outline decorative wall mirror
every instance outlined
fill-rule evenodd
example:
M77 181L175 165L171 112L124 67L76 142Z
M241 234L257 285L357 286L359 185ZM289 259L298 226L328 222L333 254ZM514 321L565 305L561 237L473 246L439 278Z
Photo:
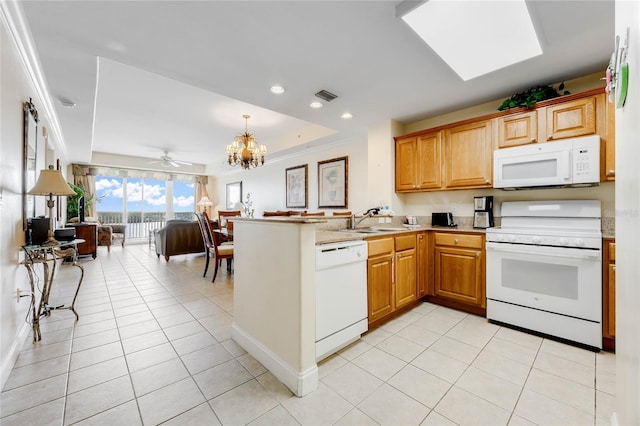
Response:
M35 196L27 193L35 184L39 170L37 165L44 162L44 158L38 159L37 133L39 117L37 111L30 98L28 102L23 102L23 114L24 118L23 133L23 186L22 190L23 204L23 230L26 231L28 218L36 216L36 207Z

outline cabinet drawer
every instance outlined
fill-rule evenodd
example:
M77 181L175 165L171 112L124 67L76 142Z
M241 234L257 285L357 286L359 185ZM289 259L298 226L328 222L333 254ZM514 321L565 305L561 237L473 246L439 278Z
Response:
M483 248L482 235L477 235L454 233L441 233L435 232L435 245L443 245L459 247L476 248L481 249Z
M615 263L615 249L616 243L612 242L610 242L608 243L609 247L608 246L609 259L610 263Z
M368 257L369 257L392 253L394 250L394 238L383 238L385 239L369 240L368 243Z
M410 249L414 249L416 246L416 237L414 233L410 235L404 235L395 237L395 250L398 251Z

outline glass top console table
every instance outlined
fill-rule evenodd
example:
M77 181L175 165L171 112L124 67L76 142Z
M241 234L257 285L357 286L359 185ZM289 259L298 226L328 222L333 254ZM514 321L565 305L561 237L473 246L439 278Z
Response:
M78 250L77 245L86 241L82 239L76 239L69 241L64 241L51 245L23 245L22 249L25 253L25 257L22 263L27 269L30 283L31 297L31 320L34 343L41 340L40 323L41 317L50 315L52 310L65 309L71 310L75 316L77 321L79 317L75 309L75 303L84 275L84 268L77 261ZM66 259L70 259L72 266L79 268L80 274L74 295L70 305L49 306L49 297L54 279L57 265ZM42 265L43 279L42 289L37 287L37 265ZM39 302L36 293L37 289L41 295Z

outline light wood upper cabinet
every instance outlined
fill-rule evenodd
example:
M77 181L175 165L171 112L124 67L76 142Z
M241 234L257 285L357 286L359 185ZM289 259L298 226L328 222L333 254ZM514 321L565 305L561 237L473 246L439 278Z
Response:
M603 175L601 180L606 181L611 181L615 180L615 104L611 103L606 100L606 95L601 95L601 98L597 98L599 102L606 103L606 119L603 120L605 128L604 134L600 134L603 140L603 152L604 158L602 162L603 166L602 167Z
M445 154L445 181L443 187L445 189L480 188L492 186L492 168L493 146L491 136L492 131L491 120L486 120L446 129L443 133L443 139Z
M537 129L538 131L538 114L535 110L497 118L498 134L497 145L497 149L534 143L538 143Z
M396 138L395 178L396 182L396 192L405 192L484 188L492 187L493 150L534 143L545 143L570 138L598 134L602 140L601 163L601 181L615 180L615 131L614 122L615 110L612 104L608 103L602 88L540 102L529 109L520 108L516 111L505 111L440 126Z
M545 129L540 132L547 131L543 134L547 141L594 134L596 133L596 96L590 96L588 97L574 100L545 107L546 117Z
M395 175L396 191L400 192L405 191L441 188L441 135L439 131L435 133L399 139L396 142L395 153L396 157L395 166Z

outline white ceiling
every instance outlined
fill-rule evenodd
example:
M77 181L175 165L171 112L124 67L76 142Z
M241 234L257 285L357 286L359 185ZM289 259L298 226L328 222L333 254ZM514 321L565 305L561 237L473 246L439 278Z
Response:
M614 47L614 0L565 1L531 0L527 3L543 48L543 55L464 83L396 14L396 1L46 1L21 2L53 98L74 101L76 108L66 108L55 102L69 161L90 164L95 153L119 154L156 159L167 149L174 159L207 165L212 172L223 170L224 148L236 134L244 130L243 113L252 115L247 127L269 150L266 160L310 146L356 136L365 137L368 126L390 119L409 122L501 98L539 84L551 84L604 70ZM339 96L318 111L307 107L321 88ZM478 0L495 9L496 21L486 25L501 25L500 1ZM268 89L274 84L282 84L288 89L284 95L273 95ZM355 116L350 121L339 118L347 110Z

